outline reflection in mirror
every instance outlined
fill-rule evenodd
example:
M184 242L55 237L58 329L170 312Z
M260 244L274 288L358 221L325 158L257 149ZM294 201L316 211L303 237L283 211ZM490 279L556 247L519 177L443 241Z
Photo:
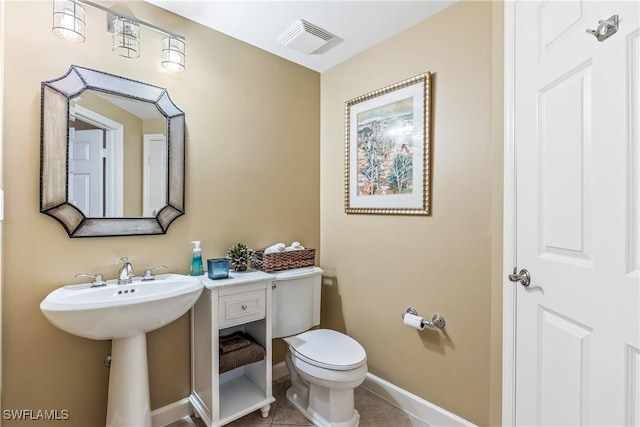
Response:
M164 233L173 220L184 213L184 113L173 104L165 89L116 76L76 66L72 66L62 78L42 83L41 200L41 212L54 217L64 226L70 237L81 237Z
M166 203L167 162L166 137L166 120L154 104L87 89L81 95L70 99L69 124L69 174L68 181L69 189L68 202L74 205L87 217L93 218L106 217L153 217Z

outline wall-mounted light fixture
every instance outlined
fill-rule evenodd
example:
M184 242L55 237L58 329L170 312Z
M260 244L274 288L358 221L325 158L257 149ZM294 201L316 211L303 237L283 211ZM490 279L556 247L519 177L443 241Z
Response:
M54 34L63 39L74 42L85 42L85 11L83 7L71 0L53 0L53 23L52 30Z
M185 67L185 45L184 40L171 36L167 36L162 41L162 67L171 71L183 71Z
M139 25L135 22L123 17L116 17L114 14L113 27L113 52L125 58L138 58L140 55L140 33Z
M134 59L140 57L140 25L161 33L166 36L162 41L162 66L166 69L172 71L183 71L185 67L185 37L130 16L119 13L103 6L87 0L53 0L53 24L52 31L58 36L66 40L77 42L84 42L85 16L85 11L82 5L87 5L107 12L107 30L113 34L113 52L126 58Z

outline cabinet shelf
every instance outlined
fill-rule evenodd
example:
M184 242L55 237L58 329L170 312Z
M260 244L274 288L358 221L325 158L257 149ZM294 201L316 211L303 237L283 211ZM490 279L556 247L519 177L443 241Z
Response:
M265 392L248 378L245 376L241 376L220 384L220 419L222 423L229 417L229 421L252 412L273 402L273 398L269 399L265 397Z

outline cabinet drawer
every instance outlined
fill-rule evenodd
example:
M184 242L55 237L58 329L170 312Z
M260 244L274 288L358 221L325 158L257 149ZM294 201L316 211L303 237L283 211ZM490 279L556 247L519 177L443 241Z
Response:
M218 309L219 309L218 317L220 329L249 322L260 319L265 318L265 289L257 290L222 296L219 299Z

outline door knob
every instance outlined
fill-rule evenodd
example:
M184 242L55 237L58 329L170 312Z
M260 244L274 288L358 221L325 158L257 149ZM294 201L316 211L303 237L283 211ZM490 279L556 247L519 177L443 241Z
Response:
M525 287L527 287L530 285L531 279L530 273L525 269L521 269L519 273L517 273L517 268L514 267L514 269L513 273L508 276L508 279L512 282L518 282Z

